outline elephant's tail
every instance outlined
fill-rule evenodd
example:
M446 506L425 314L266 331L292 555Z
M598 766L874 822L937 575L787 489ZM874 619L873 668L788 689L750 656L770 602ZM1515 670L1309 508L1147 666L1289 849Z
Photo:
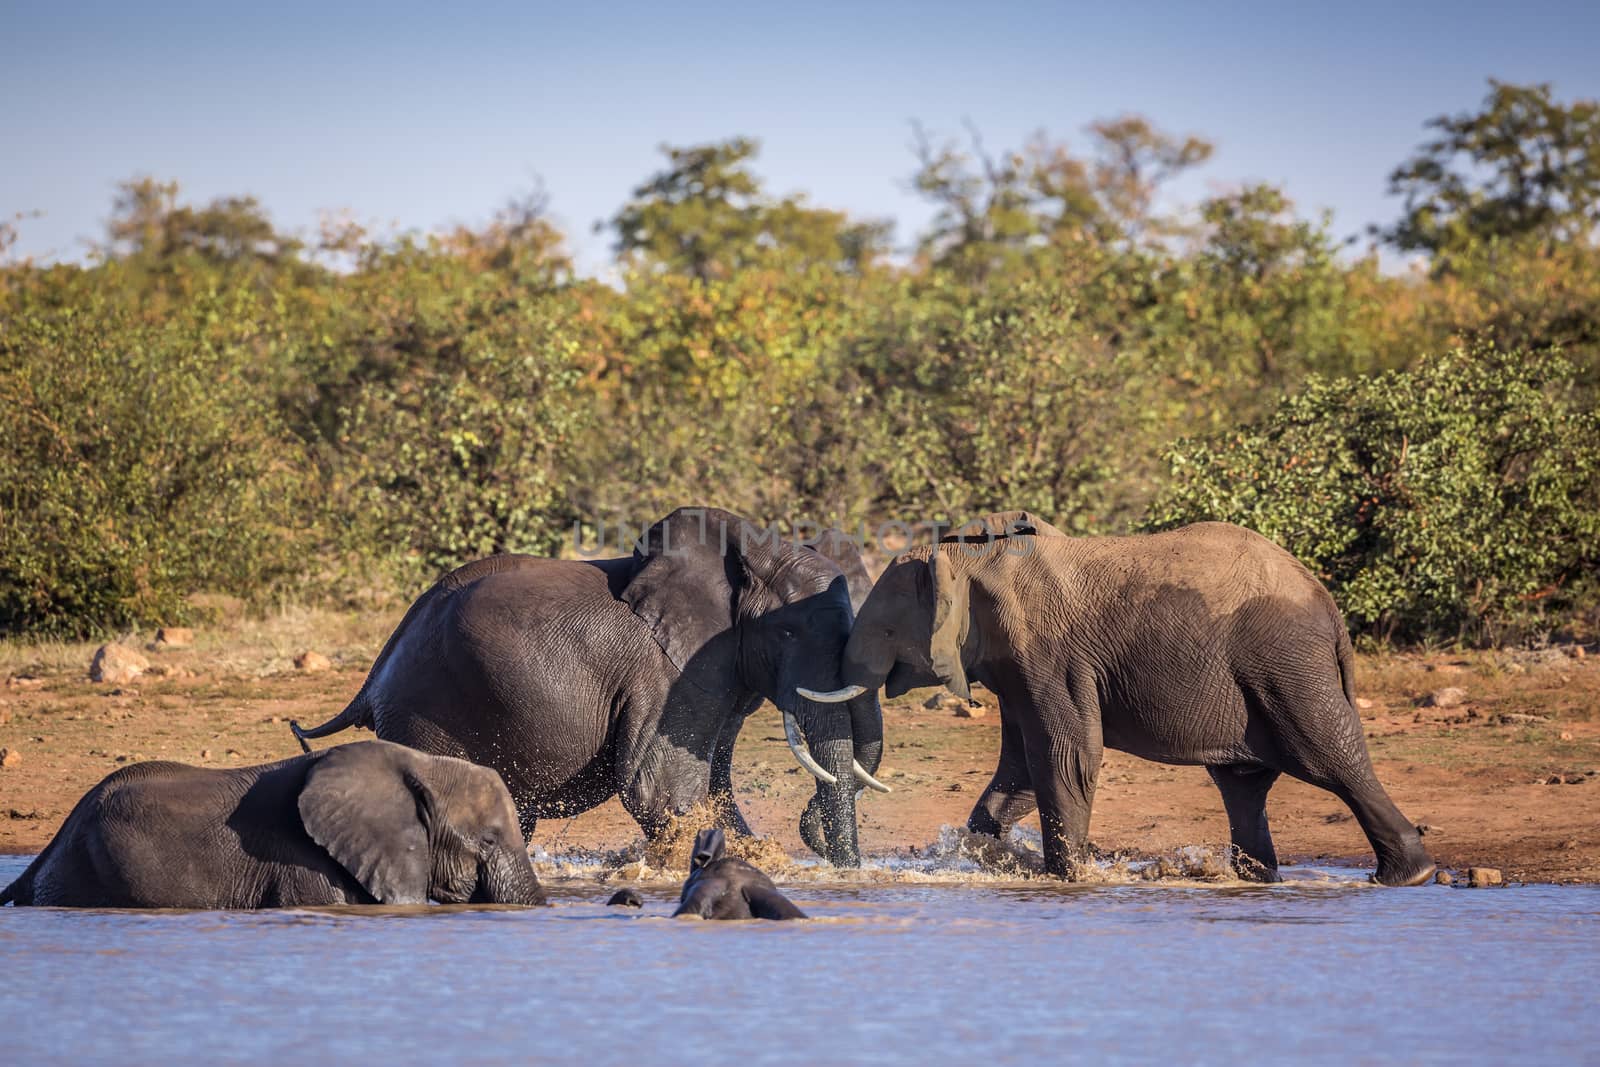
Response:
M373 728L374 722L370 703L367 697L366 684L351 702L335 717L320 725L304 729L295 719L289 722L290 729L305 753L312 752L307 740L328 736L351 727Z
M352 727L375 728L370 691L381 670L413 623L455 575L448 575L415 600L376 658L359 692L337 716L318 726L307 729L301 727L297 721L290 720L290 728L305 754L311 752L307 740L328 736Z
M1348 629L1341 617L1335 611L1334 622L1336 630L1336 656L1342 687L1347 701L1353 708L1355 705L1354 668L1354 652Z

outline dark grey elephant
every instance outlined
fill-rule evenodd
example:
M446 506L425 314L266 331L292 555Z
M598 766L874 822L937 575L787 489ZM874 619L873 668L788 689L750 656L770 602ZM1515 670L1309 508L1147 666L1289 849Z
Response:
M369 740L254 768L209 769L168 762L149 762L122 768L96 785L81 799L51 842L0 896L1 904L89 907L254 908L346 904L494 903L539 904L544 902L508 792L496 772L461 760L434 756L385 742Z
M882 686L891 698L914 687L944 685L965 696L971 681L980 682L1000 697L1002 736L998 768L968 820L971 830L998 835L1038 807L1048 871L1066 876L1085 843L1103 745L1165 763L1206 765L1223 796L1240 874L1275 881L1278 863L1266 820L1266 794L1281 772L1329 790L1350 806L1377 854L1376 881L1395 886L1425 882L1434 870L1415 827L1400 814L1375 777L1353 701L1352 652L1346 627L1326 590L1289 554L1256 533L1227 524L1205 523L1151 536L1087 538L1024 534L947 538L942 544L909 552L886 569L863 607L845 654L844 688L824 698L846 697Z
M695 917L714 920L767 919L772 920L804 919L806 915L780 892L765 873L744 860L726 856L723 831L718 827L699 832L694 845L690 874L681 892L680 903L673 917Z
M854 798L861 783L881 788L871 777L882 757L882 721L875 693L840 704L807 700L799 690L834 690L853 617L845 579L828 559L722 510L688 507L674 512L648 530L632 557L586 562L507 555L477 561L446 576L415 603L383 649L360 692L337 718L312 730L293 729L302 742L358 725L421 750L468 758L499 770L515 798L524 834L531 834L538 817L579 814L616 794L649 837L712 794L713 764L730 755L742 718L765 697L778 706L795 759L817 779L823 855L838 866L859 864ZM718 786L727 792L729 824L743 830L724 763Z
M858 611L872 587L872 581L863 560L860 547L848 534L838 529L829 529L812 539L802 542L803 546L833 563L844 577L853 612ZM710 795L718 811L727 813L726 823L733 831L747 835L751 832L739 813L734 797L731 773L735 744L745 722L763 703L759 697L737 712L738 722L723 731L712 764ZM829 794L820 782L819 787L801 815L800 829L802 839L817 855L827 857L829 853L824 830ZM883 792L889 792L889 787L876 784L872 787Z

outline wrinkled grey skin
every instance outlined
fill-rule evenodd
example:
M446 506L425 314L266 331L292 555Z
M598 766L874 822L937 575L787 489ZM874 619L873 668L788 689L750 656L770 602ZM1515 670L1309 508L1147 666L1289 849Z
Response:
M804 542L804 546L828 559L837 566L846 579L850 599L853 611L858 613L871 589L873 584L862 557L860 545L841 529L829 529L814 539Z
M360 693L336 719L308 731L293 725L302 741L358 725L420 750L468 758L500 771L517 803L523 833L530 836L539 817L578 814L616 795L650 838L716 791L729 827L749 832L732 799L728 766L739 726L764 697L794 714L810 753L837 783L819 787L822 855L838 866L858 865L853 759L872 772L881 761L882 721L875 693L844 704L816 703L799 697L795 689L836 690L841 654L854 619L844 578L830 561L722 510L685 507L653 525L632 557L588 562L505 555L470 563L442 579L413 605L375 663Z
M498 774L484 767L371 740L258 767L210 770L169 762L140 763L117 771L89 790L39 857L0 896L0 903L49 906L232 909L349 904L495 903L540 904L545 902L516 822L514 805Z
M858 610L871 590L872 581L863 561L859 545L842 530L829 529L810 541L802 542L804 547L831 561L845 577L853 613ZM761 706L758 699L741 713L740 725L724 731L713 760L711 784L711 797L718 811L731 813L728 827L738 833L751 834L734 802L731 774L734 746L744 721ZM827 857L829 853L824 827L831 794L829 787L819 781L816 792L802 813L800 827L801 839L819 856ZM863 766L875 771L882 754L881 716L878 720L878 743L857 744L873 762L861 759ZM868 694L859 699L875 702L876 694Z
M986 543L955 540L909 552L886 569L863 607L845 654L845 683L884 688L891 698L917 686L945 685L963 696L979 681L1001 700L1002 742L997 770L968 819L969 829L999 836L1038 807L1048 871L1065 877L1084 848L1103 745L1165 763L1206 765L1222 794L1240 875L1276 881L1277 861L1266 819L1266 794L1281 772L1331 791L1351 808L1377 854L1376 881L1391 885L1420 884L1434 869L1414 826L1401 815L1374 775L1353 699L1352 653L1347 631L1330 596L1294 558L1258 534L1228 524L1206 523L1145 537L1101 538L1017 535Z
M767 875L744 860L725 856L725 842L722 829L712 828L700 832L695 841L690 874L684 885L674 917L694 917L713 920L767 919L772 920L803 919L807 916L778 890Z

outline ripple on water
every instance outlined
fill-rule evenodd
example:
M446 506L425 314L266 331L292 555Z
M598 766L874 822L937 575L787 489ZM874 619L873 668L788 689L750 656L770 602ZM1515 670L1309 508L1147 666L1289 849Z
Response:
M1034 1063L1071 1051L1082 1059L1227 1061L1261 1054L1297 1062L1511 1060L1536 1047L1545 1059L1586 1061L1600 1045L1600 1020L1590 1006L1600 927L1600 888L1535 886L1476 891L1437 886L1395 891L1366 886L1362 871L1295 869L1284 886L1131 877L1077 884L987 869L971 843L956 832L849 873L791 859L780 880L815 921L792 923L686 923L669 920L680 873L662 870L641 888L643 910L604 908L616 856L545 855L540 865L575 872L551 882L552 908L298 909L264 913L86 912L52 909L0 909L0 959L5 959L6 995L0 1003L7 1062L433 1062L704 1063L738 1058L780 1064L871 1059L875 1064ZM0 881L16 876L28 858L0 857ZM1005 847L1038 851L1026 834Z

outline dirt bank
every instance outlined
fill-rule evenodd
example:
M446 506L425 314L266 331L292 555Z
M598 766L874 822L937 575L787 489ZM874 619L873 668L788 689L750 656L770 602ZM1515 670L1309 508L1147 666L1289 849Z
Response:
M198 635L194 647L143 652L167 677L146 675L126 685L94 684L85 677L93 646L0 644L0 746L13 753L0 772L0 851L33 852L46 843L84 789L128 761L160 758L218 767L268 762L297 752L286 720L321 721L354 694L396 616L348 617L308 612ZM1426 842L1443 866L1500 866L1511 880L1600 882L1600 656L1568 650L1362 657L1357 687L1378 773L1407 815L1427 828ZM880 854L932 842L943 824L961 824L991 771L998 748L998 712L970 719L922 706L925 692L886 707L888 749L881 776L896 789L891 796L868 794L862 809L862 844ZM1228 834L1219 798L1202 768L1164 766L1109 752L1101 776L1091 835L1102 849L1161 852L1184 845L1225 842ZM769 706L753 718L740 743L734 775L741 805L755 827L795 854L804 854L794 823L810 786L785 749L776 714ZM1327 793L1284 779L1272 793L1270 815L1281 854L1294 861L1353 858L1370 864L1366 842L1345 808ZM638 836L634 824L614 801L575 819L541 823L534 842L547 848L619 846ZM310 673L294 669L293 657L307 647L328 655L332 669ZM1459 688L1462 702L1427 707L1429 694ZM128 641L143 650L149 634Z

